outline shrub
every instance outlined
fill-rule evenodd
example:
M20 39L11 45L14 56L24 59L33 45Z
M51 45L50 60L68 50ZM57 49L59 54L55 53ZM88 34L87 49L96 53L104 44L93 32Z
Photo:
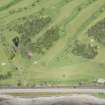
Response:
M88 31L88 35L89 37L92 36L95 40L104 45L105 45L105 19L102 20L95 25L91 27Z
M0 80L3 80L8 79L12 77L12 73L9 71L5 74L0 74Z
M41 31L51 20L51 18L49 17L44 17L38 18L40 17L35 17L30 20L29 19L27 20L26 21L24 24L18 25L17 30L17 32L21 34L20 41L20 47L22 55L28 56L27 55L27 51L29 50L33 50L33 46L34 44L34 49L37 50L35 51L39 53L39 52L43 53L40 48L39 43L41 42L38 42L39 40L37 42L37 44L32 43L31 39Z
M22 86L22 83L20 79L17 83L18 88L19 87Z
M78 41L75 41L74 44L73 49L72 47L72 52L74 55L81 56L85 58L91 59L95 57L96 57L97 53L98 55L97 46L94 45L93 47L91 44L85 44Z
M12 41L16 48L17 47L19 46L19 37L17 36L13 38Z
M42 18L35 16L37 17L35 17L31 20L28 19L24 24L18 25L16 32L17 30L17 32L25 35L27 36L31 35L29 36L33 36L40 32L51 20L51 18L49 17L45 17L47 18L41 17Z
M32 43L31 48L32 46L32 50L36 53L40 54L44 54L46 50L47 51L54 43L55 42L59 39L59 29L57 27L53 28L53 27L47 31L40 39L38 39L36 43Z

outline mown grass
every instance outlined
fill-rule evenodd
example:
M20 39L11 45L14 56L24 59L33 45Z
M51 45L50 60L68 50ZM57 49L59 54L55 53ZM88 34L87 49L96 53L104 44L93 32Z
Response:
M93 96L100 98L101 98L105 99L105 93L96 93L98 94L93 94Z
M0 11L1 11L5 10L14 5L23 0L13 0L11 1L7 4L3 6L0 7Z
M55 93L41 92L37 92L35 93L8 93L7 95L18 97L49 97L58 96L56 97L63 96L71 96L74 94L66 93ZM95 97L97 98L104 99L105 99L105 93L97 93L95 94L87 94ZM77 94L80 95L85 95L83 94Z
M37 93L10 93L6 95L10 95L13 96L26 97L46 97L59 96L66 96L70 94L66 93L51 93L43 92L39 92Z

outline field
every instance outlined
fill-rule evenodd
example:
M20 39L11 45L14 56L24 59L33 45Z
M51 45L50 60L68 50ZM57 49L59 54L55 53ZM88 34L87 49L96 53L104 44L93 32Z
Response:
M46 97L57 96L70 96L74 94L62 93L64 94L58 93L10 93L12 94L7 94L13 96L26 97L45 97L48 96ZM103 93L99 93L95 94L91 94L91 96L96 96L94 97L105 99L105 94ZM77 94L80 95L85 95L83 94Z
M105 0L0 0L0 85L19 86L27 87L42 86L54 86L79 85L96 84L97 79L101 79L105 80L105 21Z
M105 94L104 93L100 93L98 94L94 94L95 97L96 95L96 97L105 99Z

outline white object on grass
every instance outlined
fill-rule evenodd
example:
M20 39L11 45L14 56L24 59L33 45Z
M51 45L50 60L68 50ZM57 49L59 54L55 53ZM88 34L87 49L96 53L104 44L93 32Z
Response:
M97 80L97 84L98 83L104 84L105 83L105 79L100 78L100 79Z
M7 64L4 62L2 62L1 65L4 66Z
M94 39L89 40L92 42L94 42Z
M38 62L39 61L34 61L34 64L37 64Z

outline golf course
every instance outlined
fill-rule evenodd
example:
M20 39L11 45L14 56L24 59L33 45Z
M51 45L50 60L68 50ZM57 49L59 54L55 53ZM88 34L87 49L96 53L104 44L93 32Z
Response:
M100 79L101 81L101 85L105 85L105 0L0 0L0 86L26 87L30 88L31 87L42 87L65 86L96 85L100 85Z

